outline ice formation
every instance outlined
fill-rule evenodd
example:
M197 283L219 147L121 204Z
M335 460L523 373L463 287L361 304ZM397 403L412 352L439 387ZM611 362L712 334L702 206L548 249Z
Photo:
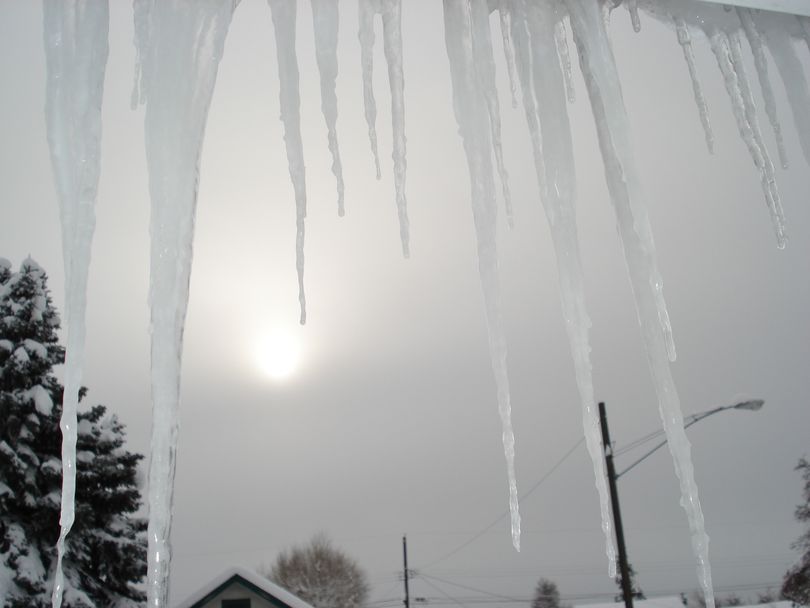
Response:
M496 219L495 190L492 163L491 116L487 98L488 77L477 74L477 63L482 55L480 45L491 44L489 35L482 36L479 20L483 19L488 29L488 12L485 0L444 0L445 34L448 57L450 61L455 113L467 158L471 183L471 202L476 233L479 269L484 295L491 359L497 387L498 406L502 424L502 438L507 464L512 541L516 550L520 549L520 520L514 460L515 456L515 441L511 420L511 406L507 362L506 341L500 303L496 232Z
M410 256L409 235L409 222L405 192L406 156L406 140L404 126L404 75L402 59L401 14L401 0L359 0L359 32L358 37L360 41L365 113L370 141L375 162L377 179L381 176L376 134L376 105L372 84L373 48L375 40L374 27L374 17L378 14L382 17L385 58L388 66L388 76L391 93L393 140L393 150L392 154L397 208L400 227L400 235L403 254L406 258Z
M337 100L335 89L338 72L338 62L337 53L339 20L338 3L334 0L312 0L313 22L315 36L316 58L321 80L322 111L326 120L328 131L328 145L333 159L332 170L337 180L338 208L338 215L343 216L345 212L344 207L344 183L336 127L338 111Z
M518 549L520 538L506 346L499 296L493 155L509 212L507 176L500 139L500 122L489 17L497 9L514 104L520 90L533 151L537 178L556 253L562 305L582 405L585 434L594 469L612 576L614 557L590 361L589 330L575 217L576 179L566 102L574 99L567 29L572 32L594 117L610 195L614 207L659 406L688 518L701 582L709 608L714 605L706 535L676 388L670 370L675 350L639 174L631 143L629 122L607 29L611 9L622 2L595 0L444 0L445 35L457 120L470 172L471 199L490 346L507 464L513 545ZM146 102L145 131L151 195L151 268L153 429L148 494L150 508L148 590L150 606L166 606L171 555L169 546L183 330L188 295L199 162L207 113L230 21L239 0L134 0L138 62L133 102ZM65 469L60 557L72 516L76 400L81 374L84 298L98 169L101 92L107 48L107 4L45 0L45 40L48 75L48 134L62 211L69 327L63 457ZM716 58L737 125L759 175L780 248L786 243L783 215L772 160L760 130L752 87L742 61L742 40L749 45L782 164L786 164L768 62L770 56L785 88L806 161L810 162L810 91L793 39L803 40L810 51L810 22L806 18L746 9L729 10L694 0L625 0L635 31L641 29L641 11L671 26L682 49L708 148L713 151L714 139L694 60L694 44L704 38ZM409 230L405 193L404 83L401 28L401 0L358 0L365 115L378 178L380 173L376 136L376 106L371 82L375 15L381 16L392 103L394 180L403 254L409 255ZM298 70L295 48L296 1L269 0L276 35L282 118L297 212L297 263L302 320L305 314L303 291L303 247L306 194L299 111ZM339 214L343 212L343 179L336 134L337 0L312 0L322 104L337 183ZM58 606L59 573L53 601Z
M565 97L571 98L571 69L567 46L560 37L563 13L558 5L524 3L515 3L512 19L513 32L525 113L532 142L537 177L556 255L562 308L574 363L583 414L583 423L586 443L594 469L603 529L605 533L610 576L615 576L615 550L613 543L599 422L594 395L588 331L591 324L586 309L582 266L580 259L575 210L576 182L572 139Z
M46 0L43 5L44 41L47 70L46 117L48 140L60 208L66 298L65 303L67 338L62 415L60 425L63 434L62 451L63 481L61 499L60 534L57 544L57 563L52 597L54 606L60 606L65 585L62 562L66 549L66 539L74 521L74 503L76 480L77 410L84 361L86 296L92 239L95 226L95 205L100 171L101 109L104 79L108 50L109 6L106 0L88 3L71 0Z
M145 118L146 150L151 202L151 263L150 294L152 343L151 362L153 414L148 487L149 516L147 593L149 606L163 607L168 605L169 570L171 558L170 536L177 437L183 331L187 309L200 157L207 115L226 36L237 1L135 0L136 36L146 109Z
M279 75L279 91L281 114L281 119L284 125L284 134L289 170L295 194L296 216L296 266L298 277L300 316L300 323L304 324L306 320L306 303L304 289L304 245L307 204L303 147L300 130L300 104L298 63L295 48L297 0L268 0L271 10L275 36Z

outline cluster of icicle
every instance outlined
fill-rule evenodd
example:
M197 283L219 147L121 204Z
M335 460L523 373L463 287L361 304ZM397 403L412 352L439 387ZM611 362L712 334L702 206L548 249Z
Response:
M690 525L700 581L710 608L713 597L706 536L679 401L669 366L675 352L650 226L630 140L630 129L606 25L615 0L444 0L445 34L457 118L470 170L471 200L491 352L507 465L513 545L519 550L520 532L506 347L498 285L494 157L510 226L512 217L508 178L503 160L490 13L498 11L514 107L521 98L534 153L537 178L556 253L562 306L579 388L586 441L593 463L611 576L615 575L615 560L590 359L589 330L575 217L576 181L567 105L574 100L568 28L572 33L591 106L660 409ZM146 104L145 127L151 202L151 305L153 422L149 478L148 604L157 607L168 606L171 516L177 439L183 328L187 306L200 159L207 114L228 29L239 0L133 0L138 61L132 105ZM107 53L108 0L44 0L44 32L47 66L47 128L61 211L65 268L68 341L65 381L62 512L53 605L59 607L64 584L60 563L74 515L76 410L83 358L85 298L99 169L102 92ZM635 30L641 28L639 9L671 25L684 54L708 148L714 146L707 106L697 78L692 46L694 34L705 35L716 57L737 124L759 174L780 249L785 243L784 221L772 160L761 135L750 81L741 57L741 39L750 45L769 121L776 137L781 165L788 165L768 72L767 49L784 83L805 158L810 161L810 93L793 39L803 39L810 49L810 20L741 8L731 10L690 0L626 0ZM403 254L409 256L409 229L405 193L404 82L401 27L401 0L358 0L365 115L378 179L381 173L376 138L376 106L371 83L375 16L381 17L392 102L393 172ZM302 324L305 320L304 272L305 170L300 128L295 0L269 0L277 48L281 116L296 207L296 256ZM338 0L311 0L324 116L337 186L338 214L344 214L344 187L336 127Z

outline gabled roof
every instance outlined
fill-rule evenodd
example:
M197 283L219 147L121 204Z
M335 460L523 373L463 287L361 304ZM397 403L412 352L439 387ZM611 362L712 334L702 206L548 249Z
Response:
M180 603L175 608L194 608L202 605L236 582L250 590L279 608L313 608L310 604L254 572L242 567L235 567L225 571Z

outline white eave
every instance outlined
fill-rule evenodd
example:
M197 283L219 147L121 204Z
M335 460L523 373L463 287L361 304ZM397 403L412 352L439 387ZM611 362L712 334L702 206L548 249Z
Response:
M699 1L736 6L781 12L805 16L810 16L810 0L701 0Z

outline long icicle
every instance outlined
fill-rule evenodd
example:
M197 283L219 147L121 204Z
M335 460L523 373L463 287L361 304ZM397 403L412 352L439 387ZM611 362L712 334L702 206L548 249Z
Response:
M382 0L381 4L384 44L384 51L388 67L388 75L391 94L391 105L393 138L393 157L395 190L403 257L408 258L410 254L409 239L409 221L407 211L407 202L405 194L406 154L405 120L404 115L404 79L402 49L401 18L401 0Z
M511 15L510 0L499 0L498 6L499 20L501 31L502 42L509 80L512 107L517 109L517 81L514 46L511 37Z
M700 82L697 71L694 54L692 47L692 38L687 24L682 17L674 18L678 41L681 46L688 69L693 90L693 94L698 111L707 147L710 153L714 154L714 137L709 117L708 106L705 99Z
M804 69L794 46L787 33L789 22L787 16L759 12L755 17L764 35L766 43L785 88L804 158L810 165L810 96L810 91ZM798 18L802 24L810 23L807 18ZM808 46L810 50L810 33L807 33Z
M507 223L510 228L514 227L513 210L509 185L509 176L504 164L501 130L500 110L496 85L495 64L494 60L489 17L488 0L472 0L471 7L473 34L476 41L475 48L476 55L475 59L478 78L486 99L494 153L498 172L502 187Z
M765 110L771 125L775 138L780 161L783 169L788 169L788 159L777 110L774 92L769 78L768 65L762 38L754 20L752 10L738 7L737 12L754 58L754 63L765 106Z
M284 135L289 171L294 190L296 210L296 267L298 279L300 314L300 324L306 324L306 303L304 285L304 256L305 222L307 210L307 199L305 177L305 168L300 127L300 102L298 65L295 47L297 0L268 0L271 11L277 50L280 88L279 92L281 119L284 126Z
M783 212L776 184L773 165L765 149L755 112L751 106L752 102L743 91L743 64L734 62L731 42L727 34L715 26L709 32L710 45L716 57L732 107L740 135L747 147L754 163L760 173L761 183L776 235L778 248L784 248L786 241Z
M560 17L548 4L528 5L521 0L515 13L517 29L513 35L518 52L519 73L529 131L535 131L539 125L542 135L542 145L539 137L532 137L538 181L541 187L543 204L555 248L562 309L580 397L584 434L594 470L594 478L599 500L602 528L605 535L609 577L615 577L616 553L613 540L598 414L594 395L589 338L590 320L586 309L583 272L580 255L576 219L576 178L572 139L566 101L565 73L558 59L559 46L551 34L556 32Z
M488 110L485 98L476 74L474 45L469 0L444 0L445 39L451 72L455 113L467 158L471 184L471 200L477 239L479 270L485 303L490 353L497 389L499 411L502 424L502 437L507 466L512 543L516 550L520 551L520 519L514 461L515 454L507 363L506 341L500 304L496 235L496 209Z
M151 203L151 265L150 288L151 324L151 366L153 413L148 492L149 511L148 542L147 603L152 608L168 607L171 554L170 539L177 445L183 332L187 307L192 258L192 247L199 175L199 166L206 120L228 29L238 1L202 0L191 2L183 0L135 0L151 4L148 10L134 12L147 23L136 23L136 31L150 30L148 35L136 39L148 43L149 48L139 48L146 95L145 132Z
M320 75L321 97L321 106L328 129L328 145L333 159L332 170L337 182L338 206L338 215L343 216L345 212L344 203L344 182L336 128L338 110L336 92L336 81L338 73L338 61L337 54L339 17L337 0L312 0L313 23L315 36L316 58Z
M373 90L373 49L375 40L374 27L374 15L378 12L379 0L359 0L358 10L359 16L359 31L358 35L361 51L361 63L364 100L364 112L367 125L369 138L376 170L376 176L379 181L381 174L376 131L376 103Z
M566 94L569 103L575 102L575 90L573 84L573 73L567 37L567 33L564 18L560 17L555 25L554 32L554 38L557 52L564 77Z
M566 0L595 121L609 190L618 219L618 225L646 347L648 361L658 397L660 414L681 488L682 504L688 516L693 549L698 563L698 575L708 608L714 608L714 597L708 554L708 541L692 465L690 444L685 433L679 399L670 368L669 337L662 323L661 312L662 297L660 276L657 269L654 241L646 210L643 205L639 175L633 156L629 122L623 102L618 74L600 8L589 0Z
M638 4L638 0L626 0L626 4L631 18L631 22L634 32L639 33L641 30L641 23L639 13Z
M514 0L515 11L512 16L512 38L515 46L517 72L521 86L522 99L533 152L535 171L537 177L541 198L545 199L547 191L545 162L544 153L536 102L533 88L532 71L533 67L525 5L525 0Z
M60 208L65 285L67 339L62 410L60 425L62 432L62 485L60 526L52 601L54 608L61 606L66 584L62 565L66 550L66 540L75 518L77 412L82 379L85 349L87 285L95 220L95 208L100 170L101 126L101 109L105 71L108 54L109 6L106 0L88 3L71 0L47 0L43 3L44 39L47 74L46 101L46 120L49 148Z

